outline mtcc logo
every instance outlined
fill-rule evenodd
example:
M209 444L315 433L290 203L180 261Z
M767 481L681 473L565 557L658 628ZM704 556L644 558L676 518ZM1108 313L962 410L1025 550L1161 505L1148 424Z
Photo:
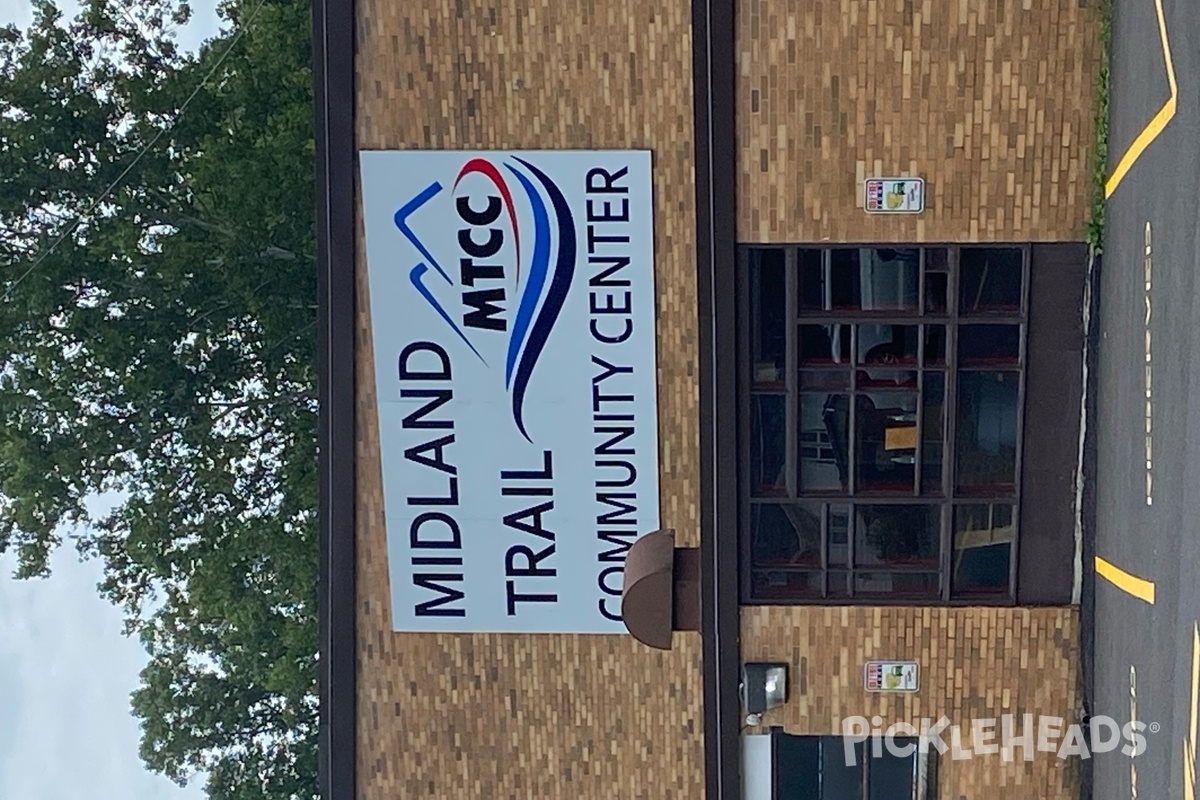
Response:
M495 347L486 343L492 337L502 337L503 386L511 397L512 418L521 434L529 441L522 410L530 381L560 315L574 279L577 250L575 221L561 188L540 169L525 159L515 157L499 161L481 158L468 159L455 176L448 192L458 226L455 242L424 239L421 234L432 220L445 230L445 217L432 216L440 211L417 213L447 190L436 180L399 207L393 218L396 227L415 249L418 262L408 273L413 287L477 359L486 364Z

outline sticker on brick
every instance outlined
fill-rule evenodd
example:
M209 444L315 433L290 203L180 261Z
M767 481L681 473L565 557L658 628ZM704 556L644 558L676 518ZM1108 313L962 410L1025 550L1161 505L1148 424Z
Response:
M864 207L868 213L901 213L914 214L923 212L925 188L923 178L870 178L865 181L865 196Z
M919 668L917 663L912 661L872 661L866 663L864 667L864 688L870 692L908 693L918 691L918 676Z

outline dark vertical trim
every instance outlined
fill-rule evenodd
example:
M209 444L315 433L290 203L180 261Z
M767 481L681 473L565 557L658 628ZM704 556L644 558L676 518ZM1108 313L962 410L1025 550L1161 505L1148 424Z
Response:
M354 4L353 0L315 0L312 11L318 256L319 460L319 530L320 552L318 591L319 643L319 789L322 800L351 800L355 796L356 666L355 601L355 275Z
M1075 601L1076 501L1081 424L1079 409L1084 401L1085 310L1089 255L1084 243L1037 243L1031 250L1024 428L1017 551L1017 604L1023 606L1066 606Z
M782 726L773 726L769 729L770 743L770 763L771 773L770 796L770 800L785 800L781 796L779 784L779 771L777 767L779 763L779 745L782 738L785 734Z
M740 673L738 565L737 409L736 260L735 28L734 0L693 0L694 110L700 361L700 537L702 564L701 630L703 639L704 691L705 795L708 800L734 800L740 797Z

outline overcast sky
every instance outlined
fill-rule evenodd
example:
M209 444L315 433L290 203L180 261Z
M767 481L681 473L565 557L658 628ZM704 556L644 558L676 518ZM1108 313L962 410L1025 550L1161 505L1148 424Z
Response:
M198 782L184 790L144 769L137 754L139 729L129 710L129 695L147 658L138 642L121 636L121 614L95 594L101 571L96 564L80 564L71 550L58 553L53 560L53 575L49 580L19 582L12 579L13 558L0 558L0 797L4 800L198 800L204 796ZM216 33L215 0L193 0L194 20L180 36L181 45L192 48ZM30 0L0 0L0 24L16 23L23 28L30 22Z

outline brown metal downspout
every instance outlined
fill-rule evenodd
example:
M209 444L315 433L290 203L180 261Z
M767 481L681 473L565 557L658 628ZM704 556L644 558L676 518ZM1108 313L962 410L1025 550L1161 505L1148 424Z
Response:
M740 672L737 509L736 370L736 259L735 26L735 0L693 0L693 67L700 366L699 406L700 412L700 626L702 637L705 771L705 797L709 800L737 800L741 793L738 684Z

